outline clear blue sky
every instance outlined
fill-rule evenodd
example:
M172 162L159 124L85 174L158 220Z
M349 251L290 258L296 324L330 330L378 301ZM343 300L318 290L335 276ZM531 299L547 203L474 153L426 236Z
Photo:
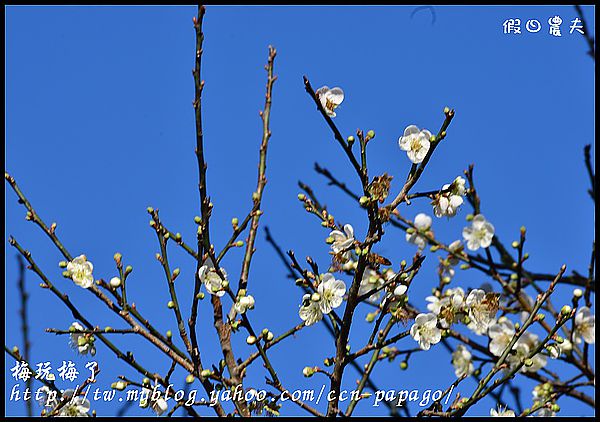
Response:
M298 178L311 185L338 220L353 224L359 238L364 237L367 225L365 214L312 170L316 160L356 188L356 177L303 88L302 74L308 75L314 86L342 86L347 96L335 120L345 136L359 128L376 130L376 138L369 146L370 174L393 174L396 193L411 164L396 141L410 123L436 131L442 123L444 105L456 108L456 117L415 191L436 189L449 182L473 162L483 212L504 241L515 240L522 224L528 228L529 269L553 273L562 265L586 274L593 237L593 204L587 193L589 182L583 163L583 145L594 142L594 64L582 35L568 33L568 24L576 15L573 7L435 7L435 24L426 9L411 17L412 7L211 7L207 9L202 76L206 81L203 102L209 192L213 200L212 239L219 250L230 235L230 218L245 216L255 186L261 123L257 112L263 107L268 44L278 49L266 189L262 222L285 249L294 249L300 258L311 254L324 269L328 263L326 232L297 202ZM58 222L58 234L73 254L85 253L95 266L95 276L109 280L115 273L113 255L118 250L135 269L128 282L129 296L164 331L177 328L166 306L167 289L161 267L153 256L159 250L145 210L149 204L159 209L164 223L190 241L194 238L198 199L193 107L194 7L6 7L6 165L46 222ZM286 278L286 271L265 239L261 228L251 271L250 288L258 306L249 314L256 328L268 327L277 335L300 321L296 312L303 293ZM31 252L42 269L99 325L123 326L90 295L61 277L59 253L36 227L24 220L25 212L12 191L6 191L5 243L11 233ZM56 369L63 360L73 359L82 370L86 361L69 348L66 338L44 333L46 327L65 328L73 321L69 312L52 294L39 288L35 274L28 272L33 363L48 359ZM300 374L305 365L320 365L335 349L323 326L313 326L271 352L273 363L288 388L319 388L327 379L318 375L307 380ZM454 378L448 352L440 345L411 357L409 372L399 371L398 362L379 364L373 375L381 389L444 389ZM18 315L16 251L6 244L6 344L21 344ZM199 335L205 362L216 363L220 357L207 300L201 304ZM437 257L430 253L411 290L411 301L422 308L434 283ZM137 339L115 338L116 343L134 351L138 360L164 374L169 365L160 353ZM189 310L195 264L182 251L171 249L172 267L180 266L179 295ZM102 368L100 387L106 389L118 374L135 375L98 342L97 360ZM397 262L415 254L402 233L391 228L379 251ZM507 18L538 19L545 25L538 34L505 35L501 25ZM448 242L459 238L468 206L453 220L434 219L435 235ZM360 309L350 343L358 349L372 326L361 322L368 309ZM594 411L566 398L560 402L565 415L591 415ZM234 279L239 273L242 249L233 250L223 264ZM472 271L457 274L456 285L476 288L484 279ZM563 37L557 38L547 34L547 18L561 15ZM426 200L399 210L410 219L419 212L433 213ZM253 351L239 333L234 338L240 358ZM93 403L99 415L112 415L115 404ZM257 365L248 375L261 388L265 373ZM526 407L530 405L532 382L520 381ZM24 403L7 403L7 414L22 415ZM569 302L571 287L558 293L556 307ZM486 399L475 409L486 416L495 403ZM386 413L362 403L355 414ZM357 374L348 368L343 384L351 389ZM592 33L594 29L594 8L583 7ZM474 389L470 379L458 388L465 395ZM400 349L417 345L410 337L397 344ZM178 370L172 379L182 385L185 374ZM303 414L291 404L285 414ZM129 414L150 415L134 406ZM7 376L5 399L14 381Z

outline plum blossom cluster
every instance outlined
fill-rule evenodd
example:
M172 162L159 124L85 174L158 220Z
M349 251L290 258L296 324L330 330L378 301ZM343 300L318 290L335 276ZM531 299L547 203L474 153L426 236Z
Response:
M300 318L304 321L306 326L312 325L321 320L325 314L329 314L332 310L337 308L342 304L344 296L346 292L346 284L341 280L335 279L334 275L330 273L322 274L316 290L313 294L304 294L299 312Z
M452 354L452 358L451 361L455 371L455 376L458 377L468 376L472 374L475 370L472 358L471 352L463 345L458 345L456 349Z
M432 202L435 216L439 218L444 216L451 217L455 216L459 208L464 202L463 197L466 192L465 184L466 182L464 178L459 176L450 184L445 184L440 192L434 198Z
M433 236L433 232L430 230L432 223L431 217L423 213L420 213L415 216L413 224L415 228L411 227L406 230L406 240L410 243L416 244L419 250L423 250L427 243L427 236Z
M535 354L532 358L529 358L530 353L539 346L540 342L539 337L535 334L525 331L519 338L512 347L512 353L509 354L506 360L508 364L507 370L511 370L524 361L526 361L519 371L524 372L536 372L547 364L547 358L544 354L540 353ZM516 329L514 323L505 317L500 317L496 323L490 326L488 334L490 338L489 350L495 356L501 356L506 350L516 333Z
M65 390L59 398L59 392L51 390L48 386L42 386L40 389L39 400L39 404L43 407L45 412L48 413L53 412L62 400L68 400L68 402L58 410L56 416L61 417L88 417L90 416L89 412L91 407L89 400L86 399L78 395L74 397L75 390L71 389Z
M421 349L428 350L432 344L437 344L441 339L442 330L450 328L452 324L460 322L466 323L468 328L478 334L484 333L493 322L498 308L498 295L478 289L472 289L467 296L461 287L447 289L442 296L430 296L425 299L429 302L427 308L430 312L417 315L414 325L410 329L411 336L418 342Z
M81 324L77 322L73 322L68 330L71 331L70 338L70 343L72 348L76 350L79 354L84 355L89 354L93 357L96 353L95 342L95 338L92 334L81 333L85 329Z
M229 284L227 277L227 272L222 268L219 269L220 273L215 267L211 259L207 259L198 271L198 277L205 287L208 293L221 297L224 295Z

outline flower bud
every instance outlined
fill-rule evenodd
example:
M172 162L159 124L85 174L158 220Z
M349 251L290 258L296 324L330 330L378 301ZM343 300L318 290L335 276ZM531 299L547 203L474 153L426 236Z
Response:
M310 377L315 374L315 369L312 367L308 367L308 366L304 368L302 372L305 377Z
M172 337L172 331L170 330L169 329L166 333L166 335L167 339L171 339Z
M112 287L116 288L120 286L121 284L121 279L118 277L115 277L111 278L110 282L109 282Z
M348 144L352 145L355 141L355 140L354 136L351 135L347 137L347 140Z
M401 296L405 294L407 290L407 286L402 284L400 284L396 286L393 293L396 296Z
M533 360L531 358L527 358L526 360L525 358L524 365L527 367L531 367L533 364Z
M173 279L179 276L180 272L180 269L179 268L175 268L173 271Z
M300 193L301 194L297 194L299 195L297 196L300 201L304 201L306 200L306 196L304 194Z
M321 297L319 293L316 292L311 295L311 301L315 302L319 302L321 299Z
M237 241L235 245L238 247L242 247L244 244L245 243L241 240Z
M117 381L110 386L116 390L121 391L122 391L125 389L127 384L123 381Z
M367 133L367 138L371 139L375 137L375 133L374 130L369 130Z
M558 404L554 403L553 405L552 403L551 410L554 412L559 412L560 410L560 406Z
M366 322L371 323L375 320L376 316L375 313L368 313L366 316Z
M467 214L466 217L466 221L472 221L474 218L473 214Z
M194 221L196 224L200 224L202 220L201 221L201 217L197 216L194 217Z
M402 370L406 370L408 367L408 362L406 361L402 361L400 364L400 369Z
M369 199L365 196L361 196L359 200L360 205L364 206L365 205L368 203Z
M66 268L68 264L66 261L60 261L58 265L59 265L60 268Z
M154 220L150 220L149 225L154 228L156 226L156 222Z
M250 336L247 337L246 342L248 345L252 345L256 343L257 340L255 336L250 335Z
M205 295L203 292L199 292L196 296L197 299L200 300L204 299Z
M212 375L212 371L209 369L205 369L200 373L201 377L206 378L211 376Z
M573 295L575 298L579 298L582 297L583 293L583 291L581 289L577 288L573 290Z
M126 275L130 274L133 270L133 267L130 265L128 265L125 269L125 275Z
M561 308L561 314L564 316L566 316L570 314L572 310L572 308L570 306L566 305Z
M148 208L147 206L147 212L150 214L154 212L154 209L153 208L149 206Z
M513 241L511 244L512 247L515 248L515 249L519 247L520 243L517 241Z
M193 383L195 379L194 375L190 374L187 375L185 380L187 384L189 384Z
M167 304L167 306L169 309L173 309L175 306L175 305L173 301L169 301Z

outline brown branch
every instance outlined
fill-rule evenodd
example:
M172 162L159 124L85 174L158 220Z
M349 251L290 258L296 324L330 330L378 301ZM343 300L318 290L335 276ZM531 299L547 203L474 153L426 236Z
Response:
M266 162L268 142L271 136L271 132L269 127L273 85L277 77L273 75L274 65L274 61L276 54L276 50L270 45L269 50L268 63L265 68L266 68L268 75L266 88L265 103L264 109L260 114L263 124L263 132L260 153L257 188L253 195L253 200L254 204L252 212L252 220L250 226L249 234L246 243L246 248L239 283L238 290L247 288L248 279L251 261L254 251L254 246L258 229L259 219L262 214L260 207L265 186L267 181L266 176Z

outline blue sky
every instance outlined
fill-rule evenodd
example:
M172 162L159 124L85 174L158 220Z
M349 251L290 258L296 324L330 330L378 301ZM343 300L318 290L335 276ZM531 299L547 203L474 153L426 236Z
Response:
M285 250L293 249L300 258L310 254L325 268L328 262L327 232L297 203L298 179L309 184L338 220L352 224L361 239L367 230L365 213L312 170L315 160L357 189L357 178L303 88L302 75L307 74L314 86L341 86L347 95L335 121L345 137L360 129L377 131L369 147L369 173L395 175L393 189L396 193L411 165L396 140L411 123L438 132L445 105L456 109L456 118L414 191L438 189L473 163L483 211L503 241L516 240L520 226L527 226L528 269L552 273L564 263L571 269L586 274L593 237L593 204L587 193L589 182L583 163L583 145L594 142L594 65L582 35L569 33L568 24L577 15L571 6L505 7L435 6L435 24L426 9L411 16L414 7L242 7L209 6L206 15L202 77L206 80L203 102L209 192L213 201L212 239L218 251L230 235L230 218L247 213L255 186L261 128L258 112L263 106L268 44L278 49L267 174L262 220ZM72 254L85 253L94 264L96 278L116 276L112 257L117 250L133 268L128 295L164 331L177 327L166 307L167 287L154 254L159 250L145 210L150 205L159 209L163 222L193 244L198 203L193 107L194 7L6 7L6 166L46 222L58 222L58 234ZM249 314L256 328L267 327L277 335L299 322L297 310L303 293L294 285L260 230L249 285L258 306ZM39 230L27 222L12 190L5 192L5 242L10 234L31 251L38 264L98 325L122 326L92 296L63 279L57 264L61 257ZM28 272L33 362L48 360L56 367L70 358L83 370L86 361L69 348L66 338L44 333L46 327L65 328L73 321L69 312L48 292L37 288L38 280ZM271 352L273 363L289 388L319 388L327 379L317 376L306 380L300 372L305 365L318 365L335 350L323 326L310 327ZM454 379L448 352L440 345L411 358L409 372L399 371L398 362L379 364L373 378L384 389L443 389ZM6 344L20 344L15 250L6 246ZM200 306L200 333L205 362L216 363L220 357L207 300ZM378 251L395 262L412 257L415 251L401 232L390 228ZM189 310L195 264L181 250L171 250L172 267L181 267L179 294ZM162 355L136 339L118 338L114 341L163 374L169 365ZM421 306L436 281L436 257L431 253L411 290L411 302ZM102 369L100 388L107 388L118 374L134 375L100 345L96 358ZM459 238L469 208L465 206L454 220L434 219L435 235L448 242ZM502 24L507 18L538 19L545 25L538 34L503 35ZM372 328L361 321L368 310L357 311L357 326L349 338L355 349ZM470 271L457 274L456 285L474 288L484 281L480 274ZM591 415L592 410L566 398L560 403L565 415ZM243 252L238 248L223 261L226 269L237 278ZM562 38L547 34L547 18L556 15L563 17ZM399 209L408 219L420 212L432 213L426 200ZM240 333L234 339L240 358L251 352ZM556 307L570 301L571 287L557 292ZM359 404L356 414L385 414L384 410ZM7 414L23 415L24 404L7 402ZM115 405L94 403L99 416L112 414ZM523 380L524 404L530 406L532 382ZM265 376L257 366L248 375L260 387ZM594 8L583 7L591 33L594 29ZM485 415L494 403L485 399L475 409ZM356 373L348 369L343 384L351 389ZM459 386L463 395L472 391L474 384L470 379ZM397 344L400 349L416 346L410 337ZM177 370L173 379L182 384L186 374ZM286 414L302 414L296 407L285 406ZM130 414L150 415L133 405Z

